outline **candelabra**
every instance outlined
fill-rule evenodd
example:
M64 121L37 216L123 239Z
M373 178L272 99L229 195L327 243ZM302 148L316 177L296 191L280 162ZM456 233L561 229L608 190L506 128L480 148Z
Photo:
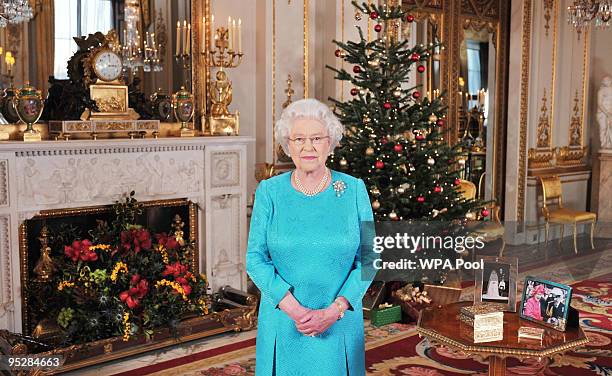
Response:
M207 66L217 68L216 80L210 83L209 97L211 104L208 119L211 135L237 135L239 131L239 112L230 113L228 107L231 103L232 99L232 82L228 80L227 75L224 69L235 68L241 64L243 55L242 50L241 25L241 20L239 20L237 25L235 21L228 17L228 28L222 27L215 30L213 25L214 35L214 48L203 52ZM236 36L238 42L236 45Z

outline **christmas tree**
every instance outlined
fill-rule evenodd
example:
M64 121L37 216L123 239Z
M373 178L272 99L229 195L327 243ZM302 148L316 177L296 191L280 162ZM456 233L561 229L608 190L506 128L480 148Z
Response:
M461 143L449 146L443 135L445 127L445 109L442 96L433 100L424 96L417 86L412 86L408 76L414 68L420 74L425 73L427 61L437 44L410 46L407 40L401 41L393 35L392 28L398 28L399 21L415 22L414 17L397 6L360 4L352 2L359 12L372 19L379 38L369 41L365 39L362 29L358 27L360 41L334 42L339 48L335 52L336 56L350 64L351 73L344 69L329 68L336 72L336 79L351 82L351 99L343 102L330 97L335 106L337 115L347 130L341 144L334 152L330 159L335 168L363 179L369 191L376 220L461 221L488 214L487 210L477 211L483 204L473 200L464 200L457 188L460 183L459 176L465 164L465 146Z

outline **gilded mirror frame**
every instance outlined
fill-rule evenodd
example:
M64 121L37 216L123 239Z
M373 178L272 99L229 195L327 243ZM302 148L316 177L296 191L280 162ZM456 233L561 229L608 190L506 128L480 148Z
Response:
M460 76L460 51L464 27L489 26L496 28L496 33L494 41L496 46L496 67L495 108L493 153L492 179L491 196L499 204L504 202L507 120L507 110L506 106L507 92L509 33L509 2L505 0L430 0L426 1L408 0L402 0L402 8L414 14L432 14L439 15L440 40L444 46L441 55L441 67L440 74L441 90L445 95L445 102L448 107L447 120L448 125L445 136L449 143L453 144L457 142L459 138L458 119L460 102L457 98L459 87L458 81Z

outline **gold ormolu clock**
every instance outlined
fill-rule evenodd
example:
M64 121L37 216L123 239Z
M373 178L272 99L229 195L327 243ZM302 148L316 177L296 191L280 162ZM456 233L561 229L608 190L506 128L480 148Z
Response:
M116 31L112 30L105 37L104 43L98 47L92 49L88 57L84 59L84 81L88 86L91 99L95 101L98 108L99 112L94 112L87 109L81 116L82 120L98 119L119 120L134 120L140 117L133 109L129 108L128 99L128 88L122 80L123 67L123 63L120 55L116 52L119 48L119 43Z

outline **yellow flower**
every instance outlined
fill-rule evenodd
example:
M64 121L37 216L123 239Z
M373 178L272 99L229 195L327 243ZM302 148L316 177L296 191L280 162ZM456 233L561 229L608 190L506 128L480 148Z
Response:
M130 337L131 325L129 322L129 312L125 312L123 318L124 328L123 341L128 341Z
M111 281L116 282L118 275L119 272L122 271L127 274L128 272L128 270L127 265L120 261L116 263L111 274Z
M200 308L205 315L208 314L208 307L206 302L205 299L201 298L197 301L197 303L200 307Z
M162 260L165 265L169 264L169 257L166 249L163 245L159 244L155 246L155 250L161 253L162 256Z
M73 287L75 284L75 283L67 281L61 281L57 287L58 291L62 291L65 288L69 287Z
M89 247L89 250L93 251L96 250L102 250L106 251L110 250L110 245L104 244L100 244L98 245L94 245Z
M166 279L162 279L156 283L156 287L159 288L159 287L168 286L175 290L177 292L182 296L183 300L188 301L188 298L184 290L180 284L176 282L170 281Z

